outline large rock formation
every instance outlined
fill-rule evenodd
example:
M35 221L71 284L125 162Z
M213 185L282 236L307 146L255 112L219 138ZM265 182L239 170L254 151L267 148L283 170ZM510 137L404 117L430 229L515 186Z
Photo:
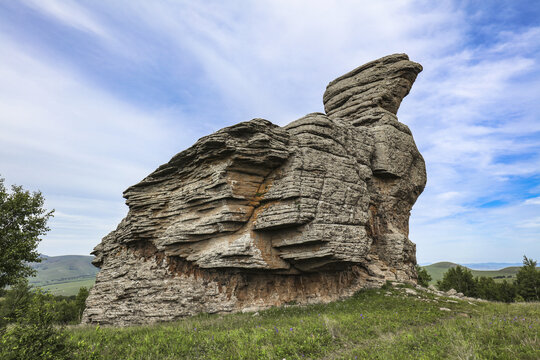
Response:
M323 98L326 113L312 113L281 128L266 120L256 119L223 129L201 139L190 148L180 153L123 194L130 211L114 231L107 235L95 249L95 265L101 268L87 302L83 322L121 325L171 320L202 312L213 313L263 308L292 302L299 303L326 302L350 295L361 288L380 285L386 280L415 281L415 246L408 238L408 221L411 208L424 188L426 180L425 165L408 127L397 120L396 113L422 67L403 54L395 54L366 64L329 83Z

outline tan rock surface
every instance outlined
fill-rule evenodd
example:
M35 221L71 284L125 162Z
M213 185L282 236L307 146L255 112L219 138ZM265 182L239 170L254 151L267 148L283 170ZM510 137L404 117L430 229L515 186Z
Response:
M411 208L424 188L426 180L425 165L407 126L399 122L395 114L402 100L408 93L422 66L397 53L364 65L330 83L324 96L326 114L312 113L281 128L266 120L256 119L223 129L201 139L190 148L178 154L139 183L124 192L129 211L116 230L107 235L94 250L95 264L101 268L87 302L83 322L122 325L172 320L202 312L210 313L260 309L292 302L301 304L332 301L352 294L363 287L378 286L386 280L415 282L415 246L408 238L408 222Z

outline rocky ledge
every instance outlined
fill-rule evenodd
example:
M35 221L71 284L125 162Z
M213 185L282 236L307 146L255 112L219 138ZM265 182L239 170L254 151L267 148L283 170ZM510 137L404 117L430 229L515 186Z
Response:
M408 238L408 222L411 208L426 184L425 164L408 127L398 121L396 114L402 100L408 93L422 67L403 54L395 54L368 63L329 83L323 98L326 113L311 113L281 128L264 119L256 119L225 128L203 138L123 193L130 211L116 228L94 249L95 265L101 268L87 301L83 322L122 325L172 320L203 312L210 313L260 309L292 302L300 304L331 301L351 295L361 288L379 286L386 281L415 282L415 246Z

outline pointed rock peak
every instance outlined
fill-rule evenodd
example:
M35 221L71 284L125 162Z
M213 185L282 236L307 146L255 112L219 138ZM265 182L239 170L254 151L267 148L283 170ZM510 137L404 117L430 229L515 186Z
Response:
M323 97L326 114L332 118L341 118L352 121L360 117L362 113L377 107L384 109L396 115L402 100L409 92L417 76L422 70L422 65L411 61L406 54L393 54L365 64L340 77L329 83Z

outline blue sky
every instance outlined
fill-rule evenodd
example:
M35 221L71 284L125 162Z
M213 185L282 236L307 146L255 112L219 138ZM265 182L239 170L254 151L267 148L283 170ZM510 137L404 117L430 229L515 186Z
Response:
M322 97L327 82L363 63L391 53L404 52L425 67L397 115L410 127L427 164L428 185L412 211L410 237L416 244L419 263L447 260L458 262L520 262L523 255L540 259L540 7L537 1L290 1L113 1L25 0L0 3L0 172L8 183L41 190L55 214L50 231L38 248L47 255L86 254L128 213L121 192L206 134L235 123L260 116L282 126L308 113L323 110Z

